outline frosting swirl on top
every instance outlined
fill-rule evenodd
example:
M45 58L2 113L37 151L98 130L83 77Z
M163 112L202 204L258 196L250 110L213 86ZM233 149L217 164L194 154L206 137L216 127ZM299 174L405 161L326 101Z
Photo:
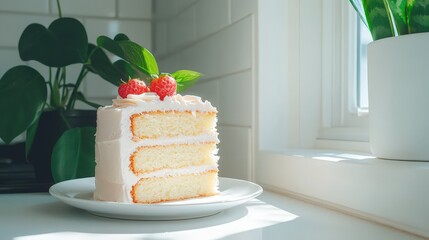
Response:
M156 93L150 92L146 92L138 95L128 94L127 98L123 98L119 96L115 99L112 100L113 104L113 107L118 108L124 108L132 106L152 105L156 104L159 106L163 106L167 108L170 106L176 106L175 109L179 106L183 107L188 106L194 106L195 110L212 111L217 112L216 108L215 108L207 101L203 102L201 98L197 96L191 95L184 95L176 94L172 96L167 96L161 101L159 97Z
M128 94L127 98L123 98L118 95L117 98L112 100L114 108L115 107L121 107L134 106L138 104L140 102L150 102L154 101L159 100L159 96L155 93L149 92L148 92L141 94L137 95L133 94Z

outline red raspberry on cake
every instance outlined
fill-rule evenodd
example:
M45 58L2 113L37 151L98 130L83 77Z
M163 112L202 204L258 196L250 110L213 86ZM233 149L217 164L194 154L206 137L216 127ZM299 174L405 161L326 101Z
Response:
M160 98L162 101L167 96L172 96L176 94L177 84L176 85L176 80L172 77L168 75L161 75L160 77L153 79L150 85L150 90L153 92L157 93L157 94Z
M118 92L119 96L120 96L123 98L127 98L128 94L134 94L136 95L144 93L149 91L149 89L144 82L138 79L131 79L126 83L122 83L119 85Z

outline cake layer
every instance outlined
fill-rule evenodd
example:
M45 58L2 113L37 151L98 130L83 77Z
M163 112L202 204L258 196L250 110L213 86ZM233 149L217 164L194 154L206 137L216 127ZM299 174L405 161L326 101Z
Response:
M95 177L96 190L93 197L97 200L117 202L122 202L133 203L132 193L135 186L142 179L148 179L152 178L157 179L166 178L174 180L176 178L180 176L197 175L215 172L216 174L219 169L215 166L204 166L190 167L175 169L165 169L158 171L145 174L136 177L128 168L120 170L114 168L110 168L105 165L100 166L97 163L96 170L96 179Z
M214 131L216 124L216 112L182 111L168 110L170 111L161 111L145 112L134 114L130 117L131 123L131 131L135 140L144 139L148 139L169 138L179 136L197 136L197 135L210 133Z
M217 187L218 183L217 171L213 170L197 174L192 174L172 176L165 177L145 178L140 179L137 184L134 185L131 191L131 195L134 203L156 203L168 201L182 200L184 199L208 196L216 195L218 191Z
M131 171L136 175L143 174L164 169L176 169L186 167L188 166L217 165L217 157L214 156L217 152L217 148L216 143L198 143L196 144L182 144L151 146L141 146L132 154L130 166Z

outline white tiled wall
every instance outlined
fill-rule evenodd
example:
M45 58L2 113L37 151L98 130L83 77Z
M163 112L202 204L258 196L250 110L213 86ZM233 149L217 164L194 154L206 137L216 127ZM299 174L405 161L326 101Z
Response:
M116 0L61 0L61 8L63 16L70 15L88 16L92 17L96 16L105 17L116 17ZM53 13L56 14L58 13L56 1L51 1L51 8Z
M74 17L81 21L85 26L88 36L90 42L95 43L98 36L105 35L112 37L121 32L126 34L132 39L148 49L152 50L152 0L61 0L62 14L66 17ZM32 61L24 63L20 60L17 48L19 38L26 26L34 22L42 24L47 27L58 15L56 0L0 0L0 77L10 68L18 64L28 64L41 72L46 78L48 74L47 68L36 62ZM90 99L101 104L107 104L111 102L111 98L117 96L116 87L96 76L89 74L81 88ZM74 82L80 69L80 66L72 66L67 69L67 74L70 78L70 82ZM78 107L87 108L83 104Z
M211 101L219 110L220 156L220 168L222 176L246 179L252 178L252 169L255 120L254 121L256 72L255 64L256 50L256 18L257 0L89 0L61 0L63 15L75 17L85 25L90 42L95 42L97 36L102 35L113 37L116 33L123 32L142 45L153 51L158 60L161 72L171 72L181 69L191 69L201 72L205 76L187 92ZM56 0L0 0L0 75L13 66L21 63L17 49L18 38L29 23L37 22L46 26L57 17ZM110 104L111 100L117 93L115 87L93 75L88 75L82 90L93 100L101 104ZM43 75L47 76L47 69L37 62L26 63L38 69ZM79 66L72 66L66 74L72 77L77 75Z
M222 176L246 179L252 178L252 169L254 137L255 86L256 78L255 60L256 54L255 42L256 38L256 19L257 0L155 0L154 5L154 48L160 64L160 70L166 72L172 72L179 69L191 69L203 73L204 77L188 91L188 93L198 95L205 99L210 100L218 109L219 113L220 153L220 170Z
M2 11L24 12L33 13L38 13L45 14L49 12L49 0L4 0L0 1L0 7Z

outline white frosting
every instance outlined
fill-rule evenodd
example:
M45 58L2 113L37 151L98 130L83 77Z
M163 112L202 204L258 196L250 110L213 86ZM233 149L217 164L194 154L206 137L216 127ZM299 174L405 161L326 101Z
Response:
M169 110L188 111L215 112L218 111L207 101L202 101L200 97L189 95L181 96L183 95L178 94L171 96L166 96L162 102L159 98L159 96L152 92L149 92L138 95L129 94L125 100L119 96L113 100L113 107L120 108L124 108L134 106L138 108L142 111L165 111Z
M137 176L132 173L129 167L129 158L136 148L143 146L175 144L189 144L201 142L219 142L217 133L214 128L212 132L197 136L183 136L174 139L168 138L152 140L153 139L146 139L135 142L132 139L132 134L130 130L130 116L135 113L143 112L176 110L179 111L187 111L216 112L216 109L207 101L203 102L199 97L175 95L171 97L166 97L162 102L158 96L151 93L146 93L139 95L129 95L125 100L119 97L113 100L113 106L102 107L97 110L97 121L96 144L95 148L96 166L95 172L96 180L96 189L94 193L94 198L98 200L125 202L131 203L132 199L130 193L133 185L137 183L140 178L149 177L159 177L189 173L197 173L212 170L217 170L217 165L213 166L202 166L179 169L172 170L168 169Z

